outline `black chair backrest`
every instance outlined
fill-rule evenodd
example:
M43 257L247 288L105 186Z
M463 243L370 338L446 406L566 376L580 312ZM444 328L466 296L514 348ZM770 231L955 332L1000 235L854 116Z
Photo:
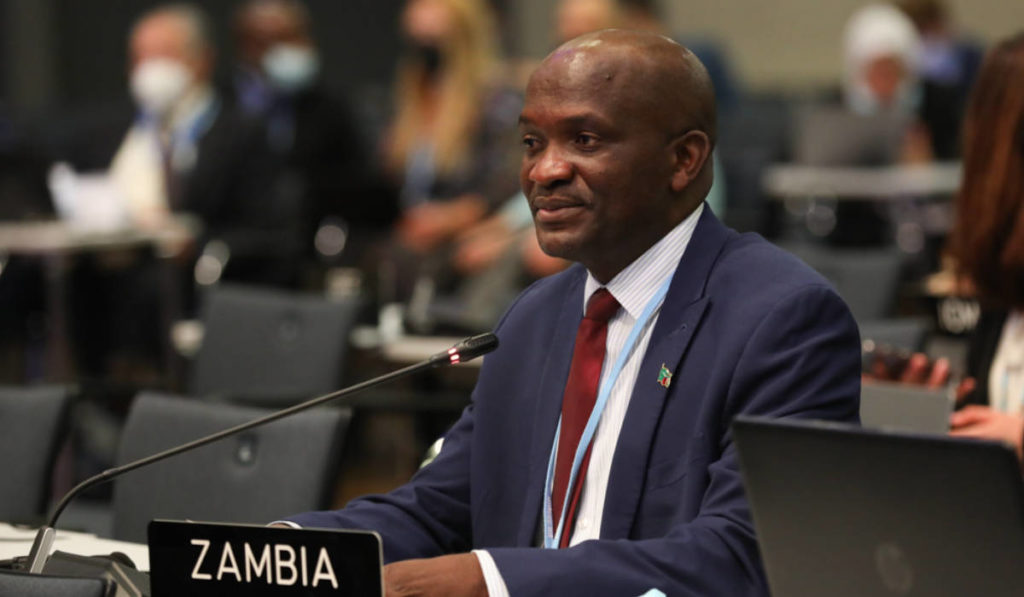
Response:
M101 579L30 574L7 570L0 570L0 597L106 597L110 595L108 583Z
M887 317L893 309L904 259L900 250L895 248L840 249L808 244L784 246L829 280L850 308L857 322L873 321Z
M265 425L128 473L115 481L113 501L114 513L113 533L116 539L145 542L147 523L154 518L250 523L266 523L293 513L329 507L336 477L338 460L351 415L349 409L322 407ZM133 405L123 432L117 463L128 462L254 419L269 412L265 410L148 393L140 394Z
M204 337L195 362L190 393L197 396L218 396L257 405L279 405L338 389L348 344L348 337L357 315L358 300L331 301L319 296L305 296L268 289L258 289L235 286L219 286L206 293L203 316Z
M43 516L50 496L51 478L55 458L64 434L69 402L68 388L56 386L24 387L2 386L0 390L0 453L6 457L5 471L0 477L0 519L9 522L36 522Z

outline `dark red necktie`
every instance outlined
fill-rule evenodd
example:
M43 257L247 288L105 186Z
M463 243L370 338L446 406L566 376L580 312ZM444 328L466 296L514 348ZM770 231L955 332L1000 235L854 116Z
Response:
M574 457L583 432L595 404L606 350L607 324L621 306L607 289L600 288L589 299L585 315L579 326L569 376L563 397L561 426L552 492L552 520L556 529L566 495ZM590 446L588 446L571 492L560 547L567 547L571 534L576 511L590 457Z

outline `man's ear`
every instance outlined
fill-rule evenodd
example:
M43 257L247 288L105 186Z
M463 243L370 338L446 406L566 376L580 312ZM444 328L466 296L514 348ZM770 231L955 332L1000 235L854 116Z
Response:
M710 157L711 149L711 143L706 133L699 130L690 130L676 137L671 143L674 159L674 164L671 182L672 191L680 192L699 176L703 169L705 164Z

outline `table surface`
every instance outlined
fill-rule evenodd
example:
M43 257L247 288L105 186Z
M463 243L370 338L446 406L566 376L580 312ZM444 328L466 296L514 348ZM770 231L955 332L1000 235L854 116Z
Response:
M766 194L777 199L817 197L858 200L866 199L893 200L911 197L940 196L952 196L959 188L962 174L960 162L939 162L934 164L879 167L826 167L791 164L774 164L765 169L762 178L762 187Z
M58 530L53 549L79 555L106 555L116 551L123 552L135 563L139 570L149 571L148 545L101 538L91 534ZM8 559L29 554L37 530L15 527L7 523L0 523L0 559Z
M178 246L194 238L198 229L198 220L191 216L181 215L170 218L164 226L148 229L130 227L113 229L95 229L78 227L60 220L47 220L0 223L0 252L24 254L47 254L118 249L149 245L174 247Z

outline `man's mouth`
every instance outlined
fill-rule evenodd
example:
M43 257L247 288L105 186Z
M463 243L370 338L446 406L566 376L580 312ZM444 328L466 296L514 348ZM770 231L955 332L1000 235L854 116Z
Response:
M581 201L576 199L563 197L539 197L530 203L534 214L535 220L538 224L555 224L569 219L576 216L580 212L585 209L585 204Z

